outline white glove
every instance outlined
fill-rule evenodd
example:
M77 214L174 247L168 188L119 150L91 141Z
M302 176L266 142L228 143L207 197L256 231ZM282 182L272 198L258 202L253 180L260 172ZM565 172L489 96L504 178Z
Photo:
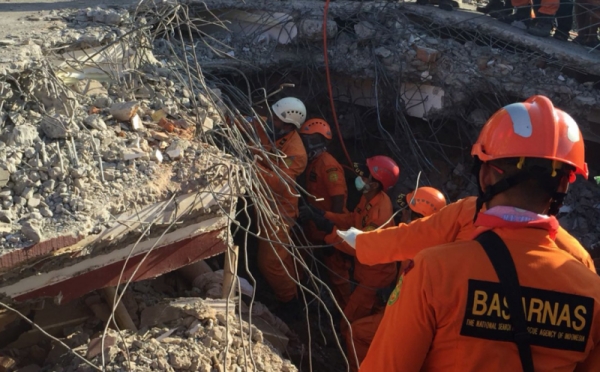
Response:
M353 248L356 249L356 237L364 232L360 230L353 227L352 226L349 230L343 231L337 230L337 235L341 237L345 242Z

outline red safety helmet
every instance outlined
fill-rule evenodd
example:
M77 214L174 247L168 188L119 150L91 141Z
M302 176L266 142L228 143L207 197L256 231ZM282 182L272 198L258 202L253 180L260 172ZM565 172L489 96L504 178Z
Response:
M583 137L574 119L562 110L555 108L550 100L544 96L537 95L531 97L524 102L511 104L497 111L486 123L481 131L478 139L472 148L471 154L478 157L482 162L504 158L540 158L570 165L576 169L575 174L580 174L587 179L588 175L588 169L585 160ZM552 167L556 170L560 168L560 163ZM571 182L575 181L575 175L572 173Z
M384 191L389 189L396 184L400 173L400 169L396 163L390 158L386 156L374 156L366 160L367 165L369 169L370 173L374 179L378 181L382 184Z
M300 134L320 134L328 140L332 140L332 135L331 130L329 124L324 120L319 118L315 118L306 121L300 128Z
M438 190L432 187L425 186L416 189L416 190L406 195L406 201L410 209L414 212L426 217L438 211L447 205L446 200L443 194Z

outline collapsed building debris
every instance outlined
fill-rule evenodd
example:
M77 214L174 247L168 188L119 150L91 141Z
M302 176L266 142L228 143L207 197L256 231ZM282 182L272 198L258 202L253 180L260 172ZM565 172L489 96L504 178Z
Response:
M484 16L466 12L447 12L434 8L407 3L336 1L330 4L326 26L329 66L332 72L350 77L359 84L368 87L367 94L372 97L372 88L387 81L410 85L405 88L407 98L419 96L422 103L428 99L439 100L428 91L434 89L445 92L440 104L426 107L415 115L433 119L444 117L468 118L471 112L465 112L473 98L483 94L509 96L513 99L524 99L534 94L545 94L578 119L585 135L591 140L600 141L600 133L595 106L600 96L594 85L598 74L597 53L570 43L534 37L519 29ZM247 72L259 70L280 69L287 65L290 70L304 66L320 68L324 67L323 46L323 2L311 1L276 3L282 29L277 31L291 40L284 43L269 35L273 32L265 19L276 18L271 1L255 1L243 3L232 1L188 1L181 5L194 15L195 25L199 31L211 36L208 42L195 44L195 53L203 62L204 70L225 72L232 67ZM160 18L165 14L179 11L168 4L147 1L146 19L161 29ZM337 96L350 96L349 100L355 102L358 98L349 91L355 87L335 86ZM404 108L417 106L417 102L404 102ZM236 27L240 22L250 23L254 27Z
M205 299L196 296L201 295L206 296L205 292L178 290L172 286L173 281L156 280L134 283L126 293L123 302L139 330L108 328L103 340L102 326L108 321L109 306L97 294L91 294L66 306L58 306L47 303L35 311L35 319L45 331L64 340L65 344L97 366L105 365L105 371L237 371L297 371L289 361L282 358L271 342L273 329L278 324L265 321L265 313L271 314L260 303L255 304L259 310L253 310L253 315L265 322L256 326L253 318L249 323L237 317L236 304L232 301ZM31 366L49 368L58 371L94 371L93 367L71 353L58 343L47 339L37 329L23 334L15 341L7 345L6 349L19 351L11 358L12 368ZM19 318L12 318L0 328L0 334L6 335L5 331ZM188 294L184 297L164 298L176 294Z
M223 271L203 273L184 267L181 273L200 290L184 298L168 289L148 298L147 282L131 283L167 273L227 250L234 251L229 230L238 196L249 194L241 213L258 220L261 230L279 228L279 218L270 201L270 191L263 188L244 134L223 124L225 115L254 113L252 102L263 103L267 90L279 85L279 75L296 84L294 93L312 104L313 112L329 114L321 92L325 90L320 74L323 67L323 2L276 2L267 2L193 1L145 2L135 10L97 8L53 13L58 26L45 35L14 41L0 55L0 294L6 299L39 307L39 298L50 298L45 303L86 305L87 311L74 311L68 325L90 321L91 328L59 329L54 335L98 367L108 360L107 370L296 370L274 350L285 351L293 336L289 327L259 303L209 302L228 290ZM389 150L402 164L404 178L397 188L414 186L419 172L453 199L476 193L476 185L468 180L468 146L472 135L499 105L537 93L547 94L579 120L587 138L598 141L596 104L600 98L593 82L598 73L594 55L579 47L536 38L486 18L459 12L448 13L412 4L332 1L325 26L334 97L339 106L341 137L358 142L357 159L372 147L382 152ZM561 222L590 249L598 248L600 226L591 222L600 216L598 189L587 183L576 183L560 214ZM55 342L43 351L30 344L20 358L8 356L0 361L14 368L30 356L39 366L47 362L65 371L94 369ZM114 311L128 313L123 332L98 330ZM438 133L457 139L448 152L429 152L425 145L438 140ZM239 295L254 296L259 289L239 278ZM266 71L257 90L247 76ZM235 230L249 238L249 227L235 221ZM394 127L385 122L386 114L402 123ZM247 199L257 211L253 217L247 210ZM152 315L152 311L173 315L167 319ZM435 121L454 120L450 129ZM435 134L421 137L424 127ZM312 275L302 258L296 260ZM375 138L377 146L363 146Z

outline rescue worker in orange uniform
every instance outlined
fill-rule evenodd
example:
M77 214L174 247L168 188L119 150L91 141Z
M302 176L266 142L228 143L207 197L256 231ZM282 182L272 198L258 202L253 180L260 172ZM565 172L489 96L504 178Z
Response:
M307 152L309 162L306 171L306 190L309 194L308 203L321 210L334 213L347 213L346 204L348 192L343 168L339 163L327 150L327 145L332 138L332 134L329 124L323 119L316 118L305 121L299 132ZM327 266L329 279L332 284L331 288L339 305L343 308L347 302L350 291L349 271L351 264L344 254L331 247L323 250L323 262ZM326 234L317 229L313 221L310 220L303 224L305 234L309 241L316 245L323 245Z
M354 321L351 325L352 329L352 333L350 338L350 331L346 335L346 346L351 368L354 371L358 370L356 360L360 364L364 359L384 314L383 308L377 314L371 315ZM434 214L446 206L446 200L443 194L439 190L425 185L406 195L401 195L399 204L404 208L402 211L402 221L406 222ZM411 260L403 261L400 271L401 276L409 264Z
M456 242L427 249L416 255L412 269L405 273L399 297L389 301L384 317L360 371L465 371L558 371L600 371L600 278L558 247L554 241L558 229L557 212L567 191L577 174L588 176L583 139L576 122L566 113L554 107L551 101L543 96L533 96L524 102L508 105L496 112L484 126L471 152L480 166L478 182L480 186L479 206L485 202L487 209L477 215L473 240Z
M414 258L417 253L427 248L442 244L470 239L475 229L473 222L476 209L476 197L467 197L444 207L440 212L409 223L402 223L394 227L370 232L350 231L341 233L347 238L346 242L356 248L356 257L362 264L373 265L401 261ZM577 240L561 227L559 226L555 241L559 248L570 254L593 272L596 272L593 260L588 252Z
M511 0L511 4L515 8L513 13L505 16L501 16L497 19L505 23L510 24L515 21L525 22L527 27L527 32L532 35L540 37L549 37L553 29L555 17L560 5L560 0L541 0L541 6L533 11L531 0Z
M323 119L316 118L308 120L302 125L299 132L308 156L308 164L306 170L306 190L312 197L308 197L308 202L313 206L324 211L335 213L347 213L346 204L348 192L343 168L339 163L327 150L327 146L332 137L332 133L329 124ZM314 223L310 223L305 229L306 236L315 244L322 244L325 234L314 227Z
M267 126L263 126L257 119L250 120L264 150L274 155L269 157L269 162L264 159L258 161L259 172L265 192L269 193L266 198L273 201L271 207L273 211L281 216L282 223L277 221L275 229L263 221L259 221L260 231L258 246L258 264L260 271L273 290L278 300L283 303L295 308L297 299L297 290L296 283L292 277L298 279L292 255L288 248L291 244L289 237L290 229L298 215L298 200L297 191L294 185L297 177L305 170L307 163L307 155L298 130L304 122L306 117L306 108L302 101L293 97L286 97L276 102L271 108L273 113L272 124L265 120Z
M367 159L367 167L360 169L355 181L355 186L363 195L353 212L342 214L327 212L323 214L314 213L312 217L317 227L326 233L325 242L345 253L353 255L354 250L341 240L336 234L337 228L346 229L352 226L364 230L374 230L380 227L390 226L393 214L392 202L386 193L397 182L400 171L398 165L390 158L386 156L375 156ZM354 259L354 271L353 275L356 286L348 296L348 301L343 308L344 314L350 323L356 320L372 314L377 310L378 301L378 291L384 289L394 282L397 274L396 263L371 266L363 265ZM342 333L347 332L348 328L346 322L342 322Z

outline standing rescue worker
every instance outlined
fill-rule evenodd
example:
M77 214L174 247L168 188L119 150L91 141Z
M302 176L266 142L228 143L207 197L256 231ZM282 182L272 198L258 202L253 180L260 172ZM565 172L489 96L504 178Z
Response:
M316 226L326 233L325 242L345 253L353 255L354 250L340 239L336 233L337 229L347 229L352 226L367 231L389 226L393 215L393 209L391 201L385 191L389 190L397 182L400 170L397 164L390 158L386 156L374 156L366 160L367 167L359 170L359 174L355 180L355 188L363 194L358 204L353 212L342 214L327 212L322 215L316 214L312 216ZM390 286L396 278L397 270L395 263L371 266L364 265L355 260L353 276L356 286L348 298L347 304L343 308L344 314L350 323L356 320L372 314L377 311L378 299L378 292ZM344 335L348 329L347 322L342 322L341 330Z
M316 118L306 121L301 127L299 132L308 156L308 164L306 170L306 190L312 196L307 199L312 206L327 212L338 213L347 213L346 203L348 191L343 169L339 163L327 150L327 146L332 137L330 126L325 120ZM315 244L322 244L325 234L317 229L313 223L309 223L305 230L308 238Z
M258 247L258 267L274 292L279 301L292 307L296 307L297 291L296 283L290 276L298 278L295 268L293 258L287 246L291 244L289 236L290 230L298 214L298 198L296 189L294 185L297 177L305 170L307 163L307 155L298 130L304 122L306 117L306 108L302 101L293 97L286 97L276 102L272 107L273 116L272 123L266 120L266 130L257 119L252 120L253 126L260 140L260 144L265 151L275 155L269 157L269 161L262 160L257 163L265 190L273 195L267 195L267 199L273 200L271 208L281 216L283 223L274 229L261 223Z
M555 17L560 5L560 0L541 0L541 4L534 12L531 6L531 0L511 0L511 3L514 8L514 13L506 16L502 16L498 18L501 21L508 24L512 24L512 22L517 21L526 22L527 28L527 32L532 35L540 37L550 37L554 26ZM572 19L572 12L569 16Z
M352 333L350 338L350 331L346 335L346 346L350 364L352 371L358 370L356 360L360 364L364 359L384 314L383 308L377 313L354 321L351 325L352 329ZM403 209L402 214L402 221L406 222L431 215L446 206L446 200L443 194L438 190L432 187L424 186L406 195L401 195L401 205L408 208ZM400 284L402 279L402 274L410 264L410 259L402 262L401 268L399 271L400 276L398 279ZM399 293L399 283L391 294L391 298L397 297ZM356 359L354 356L354 351L356 351Z
M309 194L308 203L314 207L327 212L338 213L347 213L346 204L348 192L343 168L339 163L327 150L327 145L332 138L332 134L329 124L323 119L316 118L305 121L299 132L307 152L309 162L306 171L306 189ZM333 292L339 305L343 308L347 302L350 292L349 270L351 263L344 254L332 248L325 248L323 260L328 269L328 274ZM313 221L308 219L304 225L304 232L310 242L317 245L323 245L326 234L317 229Z
M488 120L471 152L480 166L479 175L480 195L477 206L486 203L487 211L477 214L475 240L456 242L424 250L415 256L413 269L406 272L398 300L390 300L380 327L360 371L490 371L600 371L600 278L558 247L554 241L559 222L553 215L558 211L570 184L578 173L587 178L583 139L576 123L567 113L553 107L552 101L543 96L533 96L523 103L511 104L501 109Z

